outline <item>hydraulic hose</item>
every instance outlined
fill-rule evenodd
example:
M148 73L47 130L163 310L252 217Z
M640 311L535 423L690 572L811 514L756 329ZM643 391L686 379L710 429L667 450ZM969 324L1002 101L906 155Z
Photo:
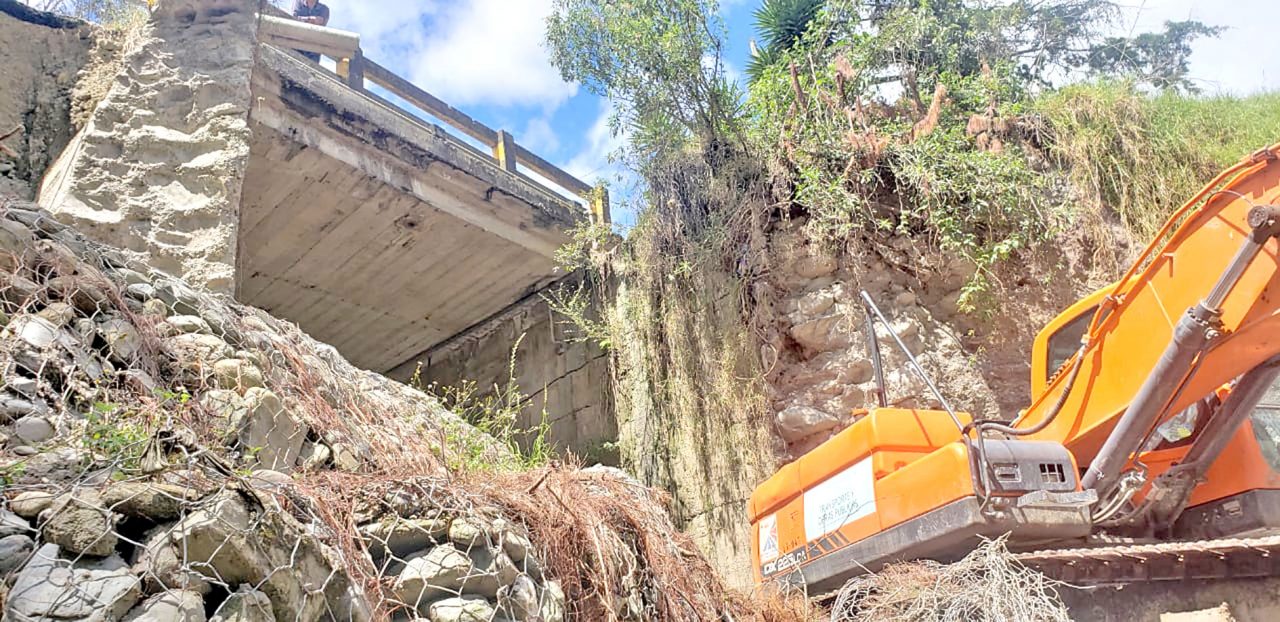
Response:
M979 420L971 423L969 427L979 430L979 437L982 430L994 430L1012 436L1028 436L1041 432L1055 420L1065 405L1066 400L1072 390L1081 370L1084 355L1090 345L1086 343L1077 351L1072 360L1072 367L1062 390L1057 400L1049 412L1039 423L1029 428L1016 428L996 420Z

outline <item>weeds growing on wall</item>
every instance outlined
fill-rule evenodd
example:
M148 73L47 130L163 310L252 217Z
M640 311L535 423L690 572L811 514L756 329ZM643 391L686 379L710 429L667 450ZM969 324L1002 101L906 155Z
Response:
M519 471L542 467L551 461L554 451L548 440L549 425L544 411L537 425L530 429L520 427L520 418L530 398L522 392L517 380L516 355L525 336L521 335L513 345L508 363L508 379L504 385L481 387L475 381L465 380L456 385L443 385L435 383L422 387L420 364L409 381L410 385L438 398L446 408L476 428L495 439L509 450L512 461L495 460L479 446L471 451L466 443L456 443L465 450L458 458L458 464L450 465L462 471Z

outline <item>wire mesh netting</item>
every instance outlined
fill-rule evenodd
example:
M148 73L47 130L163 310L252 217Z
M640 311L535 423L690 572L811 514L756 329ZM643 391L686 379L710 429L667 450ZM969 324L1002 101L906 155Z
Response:
M555 466L521 472L506 448L444 409L434 397L350 365L334 349L308 338L297 327L152 269L126 253L89 242L32 205L9 200L0 205L0 572L0 604L7 620L541 620L799 620L791 603L751 601L726 589L689 539L670 523L665 495L644 487L616 469Z
M854 578L841 589L831 610L830 622L1000 622L1012 620L1023 622L1070 622L1068 612L1059 597L1054 583L1039 573L1022 566L1007 549L1003 539L988 541L960 561L946 565L926 561L892 565L877 573Z

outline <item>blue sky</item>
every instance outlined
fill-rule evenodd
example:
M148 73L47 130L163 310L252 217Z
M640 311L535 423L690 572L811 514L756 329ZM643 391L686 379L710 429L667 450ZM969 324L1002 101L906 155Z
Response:
M365 0L326 0L333 12L330 26L359 32L366 55L492 127L508 130L517 141L586 181L618 174L607 160L621 140L608 132L608 104L574 84L564 83L550 63L542 41L545 16L551 11L552 0L399 0L395 2L369 2ZM1280 20L1280 1L1267 0L1121 0L1125 17L1116 25L1117 33L1138 32L1159 27L1165 20L1194 19L1231 28L1221 39L1197 43L1191 74L1206 92L1244 93L1280 87L1280 57L1264 51L1273 34L1268 30ZM761 0L723 0L721 10L728 31L727 66L733 76L747 63L754 10ZM614 218L626 225L631 217L617 212Z

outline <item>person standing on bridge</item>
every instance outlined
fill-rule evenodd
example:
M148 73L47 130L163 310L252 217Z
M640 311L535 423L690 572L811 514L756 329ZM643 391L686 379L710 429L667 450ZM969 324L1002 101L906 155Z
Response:
M296 0L293 12L293 16L299 21L310 24L321 26L326 26L330 17L330 8L318 0ZM320 53L297 50L304 56L315 62L320 62Z

